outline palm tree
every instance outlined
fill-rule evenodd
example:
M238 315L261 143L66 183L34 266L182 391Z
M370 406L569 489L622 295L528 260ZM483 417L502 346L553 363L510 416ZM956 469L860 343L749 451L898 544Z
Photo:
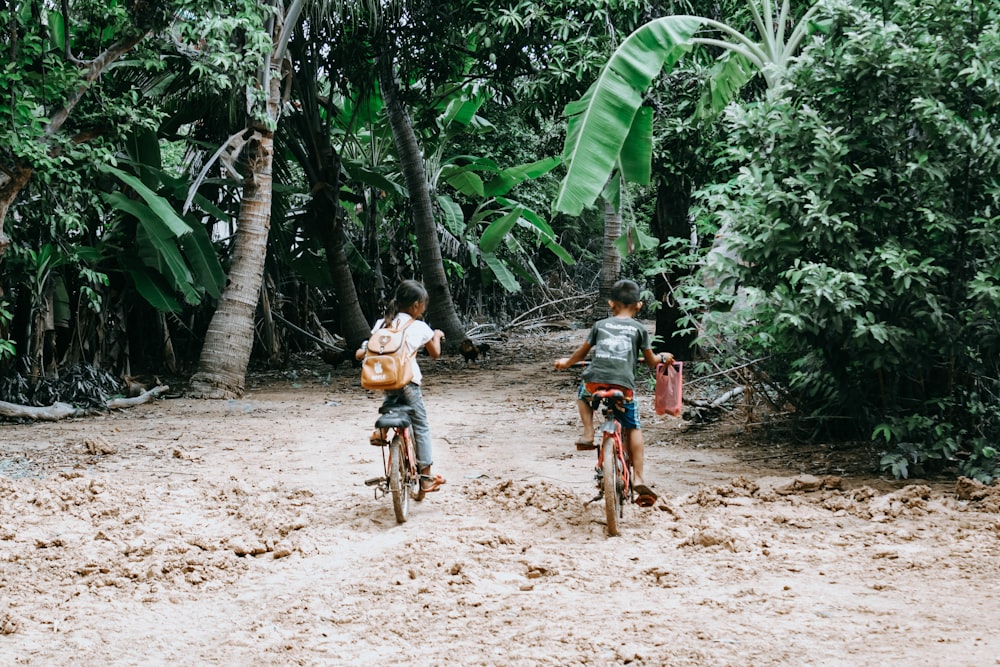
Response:
M282 68L285 61L291 31L296 25L305 0L295 0L285 12L277 11L267 19L267 26L272 42L272 50L258 68L257 89L264 94L264 105L257 117L252 118L248 130L246 174L244 180L233 256L226 286L206 333L196 373L191 379L191 394L206 398L230 398L243 394L246 374L254 339L254 320L264 274L272 199L272 168L274 156L274 129L280 120L282 83L284 79ZM276 8L283 9L279 2Z
M413 219L424 283L430 298L427 315L428 320L445 333L445 339L450 341L449 347L457 346L463 337L465 331L457 315L444 269L437 227L434 217L430 186L422 152L408 114L400 98L391 59L382 56L377 63L379 79L386 105L386 110L407 188L413 212Z

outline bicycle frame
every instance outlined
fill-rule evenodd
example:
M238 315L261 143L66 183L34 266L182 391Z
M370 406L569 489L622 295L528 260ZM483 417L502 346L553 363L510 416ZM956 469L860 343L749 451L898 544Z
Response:
M615 407L620 407L624 399L624 393L619 389L601 389L592 393L591 408L595 410L603 403L604 422L599 429L602 444L598 447L597 478L600 493L595 500L604 497L606 508L608 533L613 536L618 534L618 521L622 516L624 504L632 501L632 465L624 441L622 426L615 415ZM615 458L614 465L605 460L609 453ZM610 438L612 445L610 449L604 446ZM609 472L617 479L610 480L606 478Z
M372 443L383 447L383 465L385 473L383 477L366 480L366 485L375 486L375 499L392 494L394 512L399 523L407 521L409 500L411 496L416 500L422 500L423 493L420 487L414 445L410 430L410 414L412 410L409 406L401 404L391 404L380 407L380 416L375 424L379 436L378 440L373 439Z

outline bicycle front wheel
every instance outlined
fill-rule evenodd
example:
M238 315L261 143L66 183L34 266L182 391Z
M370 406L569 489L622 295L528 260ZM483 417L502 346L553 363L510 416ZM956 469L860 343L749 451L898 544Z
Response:
M606 512L607 532L609 536L619 536L619 521L622 511L622 498L624 490L622 487L620 463L616 454L615 441L613 437L607 436L602 443L602 476L603 492Z
M402 437L398 435L391 441L389 452L390 467L389 474L389 484L391 492L394 512L398 523L403 523L407 520L409 501L409 491L407 481L409 476L406 467L407 463L404 454L405 443Z

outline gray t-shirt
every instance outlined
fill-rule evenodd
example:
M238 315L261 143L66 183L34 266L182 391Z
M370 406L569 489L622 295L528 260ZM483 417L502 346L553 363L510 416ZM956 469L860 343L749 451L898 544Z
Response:
M651 348L650 334L642 324L631 318L608 317L595 323L592 327L587 340L592 347L590 364L582 374L582 379L586 382L608 383L635 389L635 368L644 351Z

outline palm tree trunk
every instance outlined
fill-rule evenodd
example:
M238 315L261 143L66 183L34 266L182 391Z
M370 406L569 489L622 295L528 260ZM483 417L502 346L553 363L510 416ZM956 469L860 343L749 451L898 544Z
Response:
M448 349L452 349L457 346L465 335L465 331L457 315L448 284L441 253L437 227L433 214L430 187L422 154L408 114L399 98L394 74L391 63L386 57L379 60L379 76L388 116L413 211L413 220L423 281L430 298L427 315L430 325L444 331Z
M255 330L255 315L263 279L270 226L274 132L257 121L252 129L253 136L248 143L248 162L238 220L233 257L225 289L207 330L196 373L191 380L192 394L205 398L233 398L242 394L245 387L245 376L253 346ZM266 78L268 82L267 110L269 118L278 119L281 80L276 71Z
M348 351L353 351L371 335L370 326L362 310L345 248L345 237L339 192L339 182L341 167L341 158L329 141L329 132L324 128L317 128L311 145L321 147L315 159L321 162L315 172L309 169L310 179L314 178L319 182L310 182L311 190L315 193L308 212L312 218L311 227L319 237L325 250L334 290L340 333L345 339Z
M604 202L605 217L602 262L600 272L600 298L604 300L609 298L612 286L619 279L621 266L621 257L614 242L621 236L622 226L622 219L620 214L609 201Z
M273 133L258 128L250 146L250 156L239 213L233 258L225 289L207 330L197 370L191 381L192 394L204 398L233 398L243 394L246 373L253 344L255 314L262 283L270 221L272 185ZM271 85L276 91L278 84L276 78Z

